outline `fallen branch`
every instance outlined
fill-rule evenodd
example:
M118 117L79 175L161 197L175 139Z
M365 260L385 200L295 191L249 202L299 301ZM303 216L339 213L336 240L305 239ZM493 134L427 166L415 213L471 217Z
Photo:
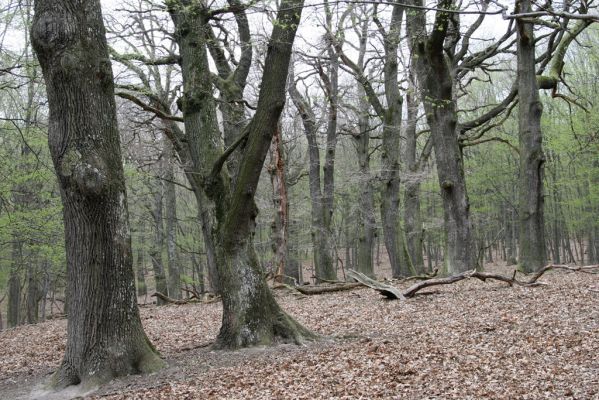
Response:
M351 290L364 285L361 283L355 283L351 282L349 283L341 283L333 285L320 285L310 286L306 285L300 286L293 286L285 284L278 284L273 286L273 289L286 289L306 295L314 295L335 292Z
M429 273L421 275L412 276L399 280L398 283L403 283L408 282L414 280L428 280L433 278L437 276L438 272L438 268L436 268L430 273Z
M358 282L359 283L348 282L350 283L344 283L332 285L303 286L299 286L295 288L299 292L306 295L311 295L342 291L351 290L364 285Z
M183 291L190 294L190 300L195 298L196 299L200 299L201 297L201 295L194 289L190 289L182 287L181 288Z
M190 303L197 302L198 301L191 299L187 299L183 300L174 299L160 292L156 292L149 297L155 297L160 299L168 303L179 305L182 305Z
M459 281L474 278L478 279L484 282L488 279L501 281L506 283L510 286L516 285L526 287L530 287L544 285L537 280L548 271L556 269L593 274L596 274L595 270L599 270L599 265L579 266L571 266L565 265L549 264L531 276L530 279L523 281L516 278L517 271L515 271L511 277L498 274L489 273L472 270L444 278L429 279L415 284L401 293L398 289L392 286L383 284L369 278L364 275L352 270L348 270L348 275L355 279L376 290L389 299L403 299L413 297L416 293L425 288L435 286L452 284Z
M354 279L363 284L377 291L386 297L390 299L404 299L404 297L398 289L393 286L382 283L370 278L362 273L349 269L348 268L347 274L350 278Z

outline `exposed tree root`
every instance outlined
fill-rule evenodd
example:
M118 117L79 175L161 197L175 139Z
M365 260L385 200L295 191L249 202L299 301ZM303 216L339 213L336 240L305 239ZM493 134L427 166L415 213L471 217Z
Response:
M579 266L571 266L565 265L549 264L537 272L531 275L528 280L520 280L516 278L517 272L516 270L511 277L498 274L489 273L473 270L464 272L459 274L444 278L429 279L413 285L402 292L398 288L375 281L353 270L348 270L348 275L362 283L378 291L384 296L390 299L403 299L413 297L416 293L425 288L434 286L451 284L466 279L475 278L484 282L488 279L501 281L506 283L511 286L515 285L529 287L543 285L538 280L542 275L548 271L556 269L593 274L599 272L599 265Z

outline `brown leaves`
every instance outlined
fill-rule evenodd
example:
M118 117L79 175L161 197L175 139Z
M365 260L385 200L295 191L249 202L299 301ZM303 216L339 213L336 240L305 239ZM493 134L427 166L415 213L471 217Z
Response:
M434 287L435 294L417 297L401 302L385 301L370 288L303 298L276 292L283 307L302 323L322 334L336 337L301 347L289 345L232 352L214 351L202 346L213 340L220 325L221 313L219 304L149 307L142 309L142 318L148 335L168 361L171 366L158 374L142 377L131 377L109 384L96 393L94 398L111 399L194 399L198 398L259 399L283 398L298 399L330 398L341 399L369 398L542 399L567 398L586 399L599 398L599 295L587 289L599 285L599 276L551 271L542 277L548 286L531 288L509 287L502 283L465 280L450 286ZM51 322L0 333L0 390L26 384L30 369L39 377L57 366L64 350L65 320ZM492 271L509 275L509 268L498 268Z

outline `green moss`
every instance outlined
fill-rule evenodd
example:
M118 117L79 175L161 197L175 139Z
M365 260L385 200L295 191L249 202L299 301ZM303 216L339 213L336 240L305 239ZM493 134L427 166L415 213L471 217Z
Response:
M81 155L73 146L68 146L66 151L63 155L62 159L60 163L60 174L66 177L68 177L72 175L75 168L81 159Z

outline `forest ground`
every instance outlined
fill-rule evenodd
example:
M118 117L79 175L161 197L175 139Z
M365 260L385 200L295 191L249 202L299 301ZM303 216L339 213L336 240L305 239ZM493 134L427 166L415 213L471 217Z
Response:
M324 336L322 340L302 346L286 345L237 351L212 351L209 346L217 334L221 318L221 306L217 303L141 307L141 314L146 332L169 364L167 368L153 375L127 377L110 383L84 397L92 399L317 399L393 398L401 399L599 399L599 275L555 271L545 274L540 280L548 285L533 288L510 287L503 283L469 280L448 286L429 288L414 298L404 301L387 301L371 289L361 288L348 292L308 296L278 290L275 295L284 308L304 325ZM0 332L0 399L64 398L41 395L40 385L59 364L65 347L66 320L61 319ZM512 267L490 266L486 270L511 275Z

